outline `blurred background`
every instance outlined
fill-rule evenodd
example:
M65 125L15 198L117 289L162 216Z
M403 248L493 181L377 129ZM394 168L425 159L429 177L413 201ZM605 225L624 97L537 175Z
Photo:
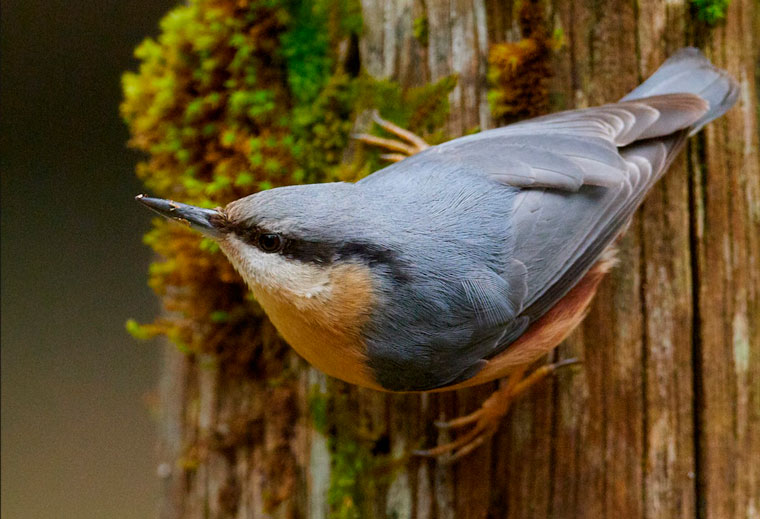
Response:
M139 156L126 148L127 131L118 114L121 72L136 67L131 51L145 36L157 34L159 17L177 2L169 0L107 0L95 3L57 0L7 0L2 5L0 112L0 167L2 182L2 516L8 518L140 518L154 515L159 490L154 449L155 434L148 403L159 373L160 351L156 343L136 343L123 329L127 318L150 321L158 305L145 280L151 252L141 244L141 235L148 229L150 217L132 199L142 188L132 172Z

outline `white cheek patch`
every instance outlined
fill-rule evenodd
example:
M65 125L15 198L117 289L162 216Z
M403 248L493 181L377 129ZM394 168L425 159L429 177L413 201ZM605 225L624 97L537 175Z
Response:
M220 242L220 246L235 267L255 294L257 290L265 290L269 293L301 297L307 299L323 297L329 292L329 272L314 265L293 260L289 260L277 253L266 253L254 246L247 244L234 235L230 235Z

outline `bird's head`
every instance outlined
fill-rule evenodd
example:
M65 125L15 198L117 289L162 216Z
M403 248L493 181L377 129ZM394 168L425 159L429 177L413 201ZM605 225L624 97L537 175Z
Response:
M375 246L350 239L359 220L354 209L358 209L353 184L325 184L317 185L284 187L261 192L236 200L225 207L212 210L161 199L138 196L137 200L164 217L185 222L195 229L218 242L221 248L254 292L267 291L290 297L312 299L330 289L330 275L336 268L361 265L368 256L378 256Z
M373 270L382 271L389 251L364 238L366 233L355 231L363 218L357 214L361 204L352 184L321 184L278 188L254 194L230 203L224 208L210 210L166 200L139 196L137 200L164 217L182 221L219 243L221 249L244 279L279 331L308 361L330 374L358 384L374 387L374 383L356 369L364 356L363 329L377 300L379 278Z

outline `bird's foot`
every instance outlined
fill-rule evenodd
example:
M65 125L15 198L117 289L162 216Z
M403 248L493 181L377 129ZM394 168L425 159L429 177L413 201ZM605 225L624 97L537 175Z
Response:
M436 422L436 426L441 429L457 429L472 425L471 429L453 441L430 449L414 451L414 454L426 457L438 457L442 463L451 463L457 461L479 447L495 434L503 418L508 412L516 398L540 381L560 368L579 363L578 359L569 359L552 364L544 365L526 375L526 366L514 372L508 378L500 381L500 386L482 405L479 409L467 415L447 421Z
M407 130L402 128L391 122L381 118L376 110L372 115L373 121L385 130L399 139L386 138L364 133L353 135L353 138L364 143L391 151L391 153L381 155L381 158L393 162L397 162L422 151L430 146L425 140L413 133Z

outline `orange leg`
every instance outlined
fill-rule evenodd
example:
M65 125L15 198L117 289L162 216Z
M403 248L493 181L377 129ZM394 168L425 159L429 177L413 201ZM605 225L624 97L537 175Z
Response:
M397 162L407 157L415 154L429 147L429 144L415 134L398 126L391 122L381 118L375 110L372 116L374 122L387 131L399 139L394 139L384 138L368 134L355 134L353 137L357 140L373 146L384 148L393 152L388 154L381 155L381 158L393 162Z
M445 456L441 461L448 463L457 461L477 448L495 434L502 419L508 412L512 404L518 396L525 392L537 383L560 368L578 363L578 359L568 359L557 363L544 365L526 375L527 365L516 368L508 378L501 380L499 388L482 404L481 408L470 414L445 422L437 422L436 426L443 429L455 429L472 425L470 430L452 442L426 450L415 451L414 454L427 457L434 457Z

